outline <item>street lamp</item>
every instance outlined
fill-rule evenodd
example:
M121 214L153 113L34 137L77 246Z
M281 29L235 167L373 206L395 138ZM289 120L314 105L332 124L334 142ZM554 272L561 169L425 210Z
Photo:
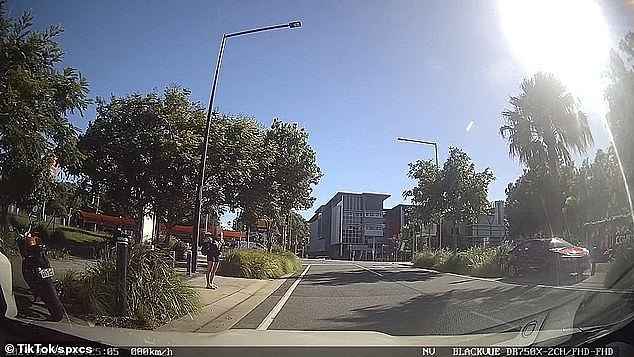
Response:
M416 139L412 139L408 138L398 137L397 140L399 141L417 143L417 144L432 145L434 146L435 154L435 163L438 170L439 170L438 155L438 146L436 142L426 141ZM439 247L442 247L442 217L439 218L438 227L438 231Z
M195 221L193 229L193 249L197 249L200 238L200 231L202 204L203 189L205 178L205 172L206 168L210 129L212 120L212 114L217 84L225 45L228 38L251 34L259 32L285 28L297 28L301 27L301 21L293 21L286 24L275 25L247 30L233 33L223 34L213 81L211 92L209 105L207 113L204 146L202 154L197 191L195 213ZM197 263L197 254L192 254L192 271L196 273Z

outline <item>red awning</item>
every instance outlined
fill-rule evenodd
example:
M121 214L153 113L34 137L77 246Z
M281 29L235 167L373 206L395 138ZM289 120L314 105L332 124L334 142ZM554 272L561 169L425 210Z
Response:
M135 220L128 218L105 215L85 211L81 211L80 213L84 220L93 223L134 228L135 226ZM191 235L193 231L192 226L178 225L172 227L171 232L174 234ZM246 233L244 232L229 230L223 230L223 236L227 239L238 239L246 237ZM168 228L162 222L159 226L160 231L164 231Z
M229 230L223 230L223 236L226 240L227 238L234 239L238 239L246 237L246 232L237 231Z
M101 222L101 215L94 213L82 211L80 213L83 219L88 220L96 222Z
M91 212L81 211L80 213L83 219L91 223L103 224L108 225L115 226L119 226L129 228L135 228L135 221L129 218L124 218L112 216L93 213Z
M172 227L172 232L175 233L183 233L192 234L193 230L192 226L181 226L177 225Z

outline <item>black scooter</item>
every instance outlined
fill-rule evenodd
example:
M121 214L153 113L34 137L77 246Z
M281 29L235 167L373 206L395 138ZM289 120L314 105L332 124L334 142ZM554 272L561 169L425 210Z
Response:
M37 211L36 206L29 216L29 222L28 229L23 233L18 233L16 240L19 251L22 258L22 270L23 276L26 282L36 299L41 298L50 313L50 320L55 321L59 321L63 319L65 312L59 298L53 282L54 271L49 262L46 256L46 249L44 245L40 243L40 239L31 233L35 223L32 219Z

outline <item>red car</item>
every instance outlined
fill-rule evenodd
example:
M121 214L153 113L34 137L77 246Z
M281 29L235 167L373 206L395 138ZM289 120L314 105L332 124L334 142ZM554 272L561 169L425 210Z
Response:
M508 255L508 275L512 277L522 273L530 271L546 273L552 282L556 284L560 282L561 277L567 277L574 273L578 276L582 274L590 267L589 254L588 249L574 245L560 238L533 239L520 242Z

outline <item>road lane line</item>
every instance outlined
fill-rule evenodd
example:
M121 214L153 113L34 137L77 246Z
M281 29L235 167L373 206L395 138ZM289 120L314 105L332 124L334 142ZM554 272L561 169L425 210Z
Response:
M558 286L542 285L540 284L535 287L545 288L549 288L565 290L578 291L583 291L601 293L610 293L626 295L630 295L634 294L634 291L618 290L604 289L588 288L584 287L566 286Z
M592 288L580 286L558 286L538 284L534 287L543 288L550 288L557 289L584 292L582 291L601 293L612 293L619 294L630 295L634 294L634 291L621 290L603 289ZM493 282L506 285L517 286L528 286L519 282L514 282L502 281L503 278L486 278L466 275L447 272L442 272L435 270L423 268L418 268L418 269L426 272L437 273L443 275L453 276L457 277L466 278L477 280Z
M355 264L355 265L372 273L381 277L384 277L384 275L380 273L374 271L368 268L358 264Z
M267 330L277 315L281 310L291 295L311 266L309 263L306 268L289 288L281 299L269 313L256 329L257 330Z

